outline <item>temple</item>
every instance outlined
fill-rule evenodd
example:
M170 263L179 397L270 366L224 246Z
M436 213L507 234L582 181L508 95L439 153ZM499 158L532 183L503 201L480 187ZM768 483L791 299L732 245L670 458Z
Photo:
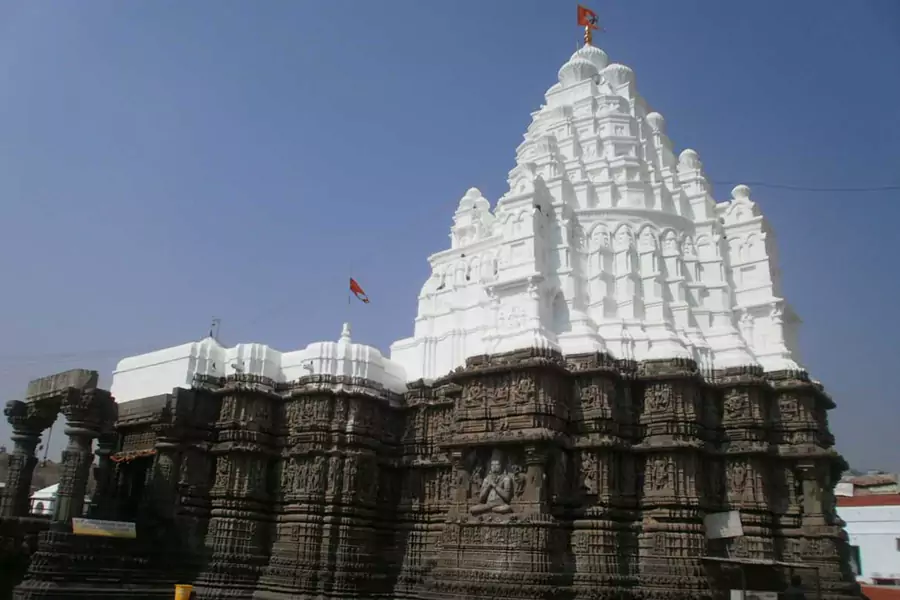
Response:
M518 148L507 192L492 206L474 187L464 194L453 217L449 248L430 257L431 275L421 289L412 336L393 343L389 359L376 349L353 341L347 324L335 340L284 353L259 343L225 348L213 337L120 361L109 392L97 388L96 372L74 371L39 380L6 409L16 442L0 528L9 549L28 548L11 596L17 599L171 597L174 584L190 584L199 599L380 598L435 600L494 598L726 598L732 589L781 591L793 573L826 598L858 598L842 523L835 513L833 487L846 465L834 449L826 412L835 404L798 364L796 337L799 320L781 296L774 237L746 185L735 186L728 201L715 202L696 151L675 153L662 117L637 93L633 72L588 43L564 63ZM27 493L39 436L60 411L68 418L64 471L54 515L46 519L27 516ZM90 476L98 483L87 513L91 519L135 523L135 538L79 536L73 527ZM732 525L726 532L709 525L724 514ZM93 440L100 460L91 470Z

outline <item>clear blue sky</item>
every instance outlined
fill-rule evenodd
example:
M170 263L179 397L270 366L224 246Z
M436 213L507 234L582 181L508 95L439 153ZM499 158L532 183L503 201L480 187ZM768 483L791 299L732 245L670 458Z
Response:
M347 313L346 282L350 267L374 302L351 308L355 339L383 348L412 331L417 293L427 274L426 255L445 247L453 209L467 187L478 186L493 203L503 193L520 137L579 37L573 3L531 0L373 1L86 0L0 3L0 309L0 399L20 398L29 379L71 367L99 369L105 382L119 357L200 338L213 314L222 317L223 342L258 341L286 350L338 336ZM597 44L636 72L639 91L666 117L676 149L696 148L711 179L724 182L759 181L828 188L900 184L900 4L895 0L819 1L591 1L607 30ZM897 392L900 282L896 265L900 193L790 192L756 186L753 193L777 231L786 295L805 321L801 340L808 369L826 384L839 405L830 418L841 450L856 467L900 469L900 399ZM715 185L718 200L727 199L732 183ZM56 456L64 438L57 427L50 452Z

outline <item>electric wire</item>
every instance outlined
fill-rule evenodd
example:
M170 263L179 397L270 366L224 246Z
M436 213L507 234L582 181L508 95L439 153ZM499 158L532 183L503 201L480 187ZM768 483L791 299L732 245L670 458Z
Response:
M0 372L25 366L43 364L57 364L89 358L97 359L130 356L158 350L159 346L141 349L132 346L126 347L101 349L86 351L42 353L36 354L0 354ZM715 185L746 185L750 187L796 192L819 193L872 193L894 191L900 191L900 184L892 184L872 186L844 186L826 187L788 184L759 181L742 181L705 179L709 183ZM247 325L255 324L262 318L273 313L271 309L257 314L246 320ZM445 211L448 204L457 204L459 200L453 199L436 203L431 207L435 210ZM649 180L628 180L622 183L643 183L654 184L663 183L662 179L657 178Z

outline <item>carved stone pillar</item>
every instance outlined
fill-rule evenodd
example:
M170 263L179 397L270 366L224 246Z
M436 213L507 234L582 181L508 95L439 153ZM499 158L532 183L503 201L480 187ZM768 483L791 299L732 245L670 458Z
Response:
M24 402L14 400L7 403L4 413L13 429L11 437L14 443L14 452L8 457L9 463L6 490L0 512L3 516L25 516L28 512L28 504L29 494L33 473L37 460L34 454L35 449L40 439L41 432L30 429L27 418L27 408Z
M115 424L118 413L118 407L111 395L102 401L100 431L96 453L99 462L93 469L95 488L91 503L90 512L91 517L102 519L113 519L115 515L116 468L111 456L115 453L118 443L118 436L115 430Z
M177 488L179 479L181 456L181 445L172 427L167 425L153 427L158 437L155 447L156 451L151 477L153 512L164 519L169 520L174 518L176 513Z
M110 457L114 452L118 440L115 434L106 434L99 437L96 453L98 457L98 464L93 467L93 475L95 482L95 487L91 502L89 513L92 518L105 519L112 519L115 511L114 501L115 495L115 465Z
M540 513L549 511L550 492L547 480L547 472L548 448L541 445L528 445L525 449L524 459L526 471L526 482L522 500L526 512L533 512Z
M455 448L450 453L454 486L452 498L452 511L457 514L466 514L469 500L469 493L471 485L470 477L465 460L466 455L462 448Z
M7 403L4 412L12 428L11 438L14 443L14 451L9 457L7 484L0 512L4 516L26 516L29 512L29 499L33 474L37 461L35 450L40 440L42 431L52 425L57 413L56 406L48 406L46 402L24 402L16 400Z
M99 435L100 419L98 409L109 397L109 392L97 389L81 391L70 387L62 403L62 411L67 419L67 425L64 431L69 438L68 445L62 454L62 467L53 518L56 522L68 522L74 517L81 517L84 513L84 502L93 456L92 447L93 439Z
M795 476L799 481L802 494L802 525L825 525L823 496L825 492L822 486L824 483L820 465L812 462L802 462L797 465Z

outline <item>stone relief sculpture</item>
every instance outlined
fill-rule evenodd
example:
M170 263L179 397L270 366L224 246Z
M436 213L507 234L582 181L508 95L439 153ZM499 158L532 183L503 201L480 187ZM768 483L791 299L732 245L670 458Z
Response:
M488 472L482 481L478 498L478 503L470 508L471 514L475 516L490 512L505 514L513 511L509 504L513 498L514 484L512 475L505 470L504 457L502 451L495 449L492 453Z
M657 458L652 462L651 476L650 478L652 489L657 492L666 490L670 486L669 467L668 463L665 459Z

